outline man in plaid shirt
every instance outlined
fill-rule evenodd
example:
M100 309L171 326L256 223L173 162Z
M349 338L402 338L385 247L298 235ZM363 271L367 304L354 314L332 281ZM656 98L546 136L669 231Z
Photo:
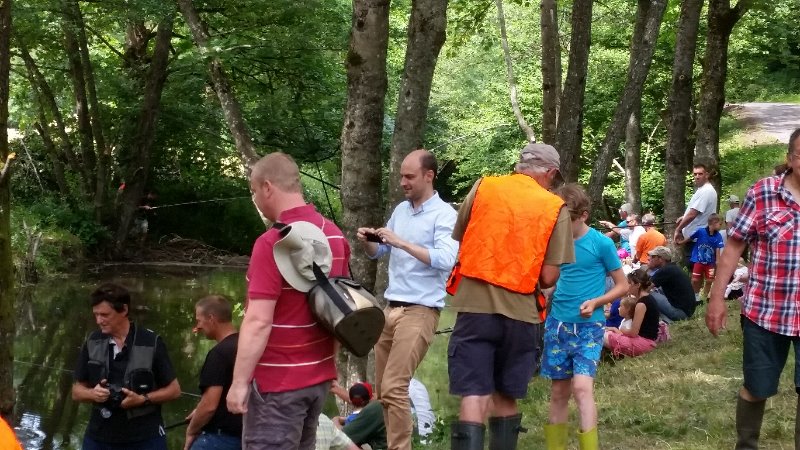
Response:
M743 360L744 385L740 390L736 408L737 449L757 449L766 398L777 394L779 378L786 362L790 344L794 343L796 391L800 393L800 184L800 183L800 127L791 134L785 168L781 174L760 180L749 190L733 227L729 231L727 244L718 265L717 276L720 281L730 279L747 244L752 248L750 276L742 298ZM724 299L725 283L714 283L705 320L709 331L716 336L726 323L727 309ZM800 447L800 396L795 431L795 449Z

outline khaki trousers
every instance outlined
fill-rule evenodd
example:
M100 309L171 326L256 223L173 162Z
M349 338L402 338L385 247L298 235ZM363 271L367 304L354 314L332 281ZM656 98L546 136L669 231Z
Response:
M389 307L385 310L386 320L383 331L375 347L376 367L376 387L379 398L384 408L383 412L389 450L410 450L413 425L408 390L410 380L426 353L432 341L439 319L439 310L419 305L412 306Z

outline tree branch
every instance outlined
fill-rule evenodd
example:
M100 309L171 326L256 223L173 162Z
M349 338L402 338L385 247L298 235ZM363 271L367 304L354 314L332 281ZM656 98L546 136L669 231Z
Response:
M124 61L127 59L124 54L119 51L97 31L93 28L87 24L84 24L84 27L87 29L114 53L118 56Z
M733 17L733 21L734 23L738 22L749 9L753 6L754 0L739 0L736 5L732 8L731 12Z
M528 124L523 115L519 106L517 87L513 70L513 64L508 44L503 6L502 0L495 0L498 14L498 19L501 35L501 42L506 64L508 81L510 92L510 98L514 114L522 131L526 134L528 142L535 142L536 138L532 129Z

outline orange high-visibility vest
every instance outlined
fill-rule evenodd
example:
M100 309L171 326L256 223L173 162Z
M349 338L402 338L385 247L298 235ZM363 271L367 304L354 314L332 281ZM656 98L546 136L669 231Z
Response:
M9 425L0 417L0 449L7 450L22 450L21 446L17 440L15 435L13 431Z
M532 294L536 286L552 232L557 221L560 210L564 203L562 199L544 189L531 177L521 174L483 178L476 193L469 220L460 248L460 275L485 281L512 291L524 294Z

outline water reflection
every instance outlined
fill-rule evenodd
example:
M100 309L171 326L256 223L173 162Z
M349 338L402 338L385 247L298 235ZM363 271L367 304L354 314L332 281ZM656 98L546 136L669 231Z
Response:
M209 293L225 294L240 306L246 290L243 271L218 269L197 272L160 267L156 270L116 268L112 271L46 281L20 292L17 305L17 331L15 343L15 382L17 393L17 406L14 424L24 448L28 450L78 449L88 420L90 405L73 402L71 398L72 370L81 345L88 334L95 329L87 295L101 282L110 281L122 284L132 292L131 317L138 323L159 333L166 344L182 389L186 394L162 408L166 425L180 422L196 406L197 375L208 350L214 343L190 332L194 322L194 301ZM169 448L182 448L185 427L176 427L168 432Z

